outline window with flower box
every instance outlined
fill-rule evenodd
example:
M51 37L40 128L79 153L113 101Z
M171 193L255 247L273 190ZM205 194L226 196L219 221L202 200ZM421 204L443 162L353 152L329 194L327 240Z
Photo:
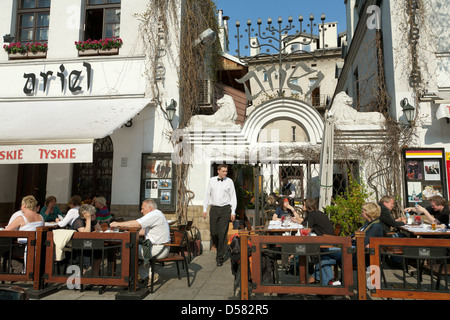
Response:
M17 41L24 44L29 43L48 43L48 37L50 14L50 8L51 0L20 0L18 8L17 31Z
M121 4L121 0L86 0L85 24L84 27L84 40L98 40L108 38L118 38L120 35L120 24Z

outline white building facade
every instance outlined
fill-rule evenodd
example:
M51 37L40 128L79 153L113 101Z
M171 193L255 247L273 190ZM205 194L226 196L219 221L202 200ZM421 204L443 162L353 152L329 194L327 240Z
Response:
M178 75L179 63L179 43L169 43L160 48L158 79L154 79L150 70L154 61L149 55L153 51L145 40L145 20L140 16L148 11L147 0L69 0L65 1L45 0L4 0L0 14L0 28L4 35L4 46L16 43L45 43L49 49L43 54L31 53L16 55L5 50L0 53L0 72L3 78L0 90L0 111L1 115L0 144L0 221L5 222L18 207L22 197L34 193L42 207L44 198L53 194L63 210L72 195L82 193L83 199L99 196L106 196L112 212L121 217L139 216L139 202L151 193L161 201L161 191L155 183L156 190L150 191L149 179L163 178L167 180L171 173L158 177L155 166L170 158L172 147L165 134L171 127L155 98L149 84L159 80L161 87L158 99L164 108L173 100L179 101ZM123 44L119 49L78 51L75 42L119 38ZM171 24L169 32L179 32L180 19ZM181 18L181 0L178 6L178 17ZM174 191L166 186L165 195ZM154 30L159 27L155 21ZM153 155L151 159L145 155Z
M402 165L397 175L401 176L402 188L393 191L403 205L408 206L417 202L427 206L429 196L436 194L448 199L448 166L447 161L450 150L450 132L448 107L450 102L450 70L448 19L450 15L450 6L447 0L425 1L363 1L347 0L347 35L348 43L345 49L345 62L335 93L343 91L353 98L353 107L358 110L375 111L382 102L380 96L388 97L385 113L400 125L402 129L403 146L399 143L401 150L399 155ZM408 105L414 107L412 117L408 120L405 109ZM380 185L378 197L387 191ZM366 179L371 173L371 168L367 168ZM438 171L430 173L431 166ZM380 95L380 91L385 91L386 95ZM376 185L378 181L370 181Z

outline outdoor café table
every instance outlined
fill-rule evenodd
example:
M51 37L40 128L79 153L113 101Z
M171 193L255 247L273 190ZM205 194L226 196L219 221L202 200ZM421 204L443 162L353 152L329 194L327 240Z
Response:
M432 230L430 225L405 225L400 227L399 227L401 232L403 233L408 237L414 236L415 237L420 238L429 237L446 238L450 238L450 229L446 229L436 228L436 230Z
M279 220L272 220L266 222L264 230L258 230L271 235L283 235L290 236L300 235L305 236L309 235L309 230L302 225L291 221L287 223L285 222L283 223ZM299 275L301 284L308 284L307 274L308 276L307 270L308 258L304 255L300 255L298 263L299 265L299 270L300 274Z
M304 227L303 225L293 222L292 221L288 223L283 223L279 220L272 220L266 222L264 231L267 233L272 234L278 234L293 235L305 228Z

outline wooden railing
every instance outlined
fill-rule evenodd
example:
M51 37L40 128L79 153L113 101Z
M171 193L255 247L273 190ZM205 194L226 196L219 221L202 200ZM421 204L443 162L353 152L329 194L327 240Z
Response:
M353 279L351 239L347 237L331 237L281 236L251 234L244 232L240 232L241 248L241 299L245 300L249 299L249 260L245 258L248 253L247 243L251 243L251 293L302 294L341 295L354 295ZM313 263L319 266L318 275L323 274L320 265L321 258L328 254L330 248L340 251L342 263L338 266L342 269L342 284L333 286L323 285L319 283L309 283L312 273L308 271L309 264ZM272 275L276 280L264 278L262 274L263 266L262 261L267 261L267 257L263 258L269 251L277 256L274 260L280 260L282 265L280 278L279 270L273 270L277 273ZM286 268L286 261L294 266L292 270L293 274L281 279L284 273L289 272Z
M450 261L450 239L410 238L370 238L370 262L371 268L369 272L370 284L369 289L372 297L387 298L392 298L446 300L450 300L450 291L448 287L448 269L447 261ZM398 268L402 270L402 276L398 282L393 279L386 279L387 259L397 259ZM412 275L412 269L414 269L414 275ZM427 280L424 279L426 274Z
M0 281L22 281L26 282L35 280L36 273L35 266L39 268L37 263L35 263L35 248L37 245L36 236L36 232L24 231L1 231L0 234ZM14 273L12 267L13 260L19 260L24 263L24 270L20 273ZM21 251L20 256L15 255L15 251ZM21 241L18 239L24 239ZM20 246L23 249L19 249Z
M103 233L91 232L85 233L75 232L69 245L64 249L65 259L61 261L55 261L55 247L52 230L47 232L46 251L46 260L44 278L44 283L67 283L68 281L77 280L73 277L79 277L79 284L83 285L88 284L109 286L123 286L128 287L129 291L136 291L137 287L137 278L138 236L137 229L124 232L117 232ZM67 273L66 271L69 266L74 266L79 274ZM86 260L89 260L88 265L84 265Z
M248 300L252 293L311 294L330 295L356 295L358 300L366 300L369 294L374 298L437 299L450 300L450 292L447 278L449 268L446 261L450 261L450 239L370 238L369 247L364 247L365 232L355 232L356 246L351 247L351 237L316 237L294 236L270 236L247 232L239 232L241 253L240 266L241 300ZM342 260L340 266L342 284L337 286L325 286L308 283L308 267L317 263L323 253L322 248L335 247L341 248ZM298 257L299 264L295 266L299 275L296 282L287 282L280 278L274 281L262 279L262 255L268 249L279 253L276 259L283 263L284 255ZM403 269L398 270L395 279L400 278L400 283L392 285L386 278L386 260L387 256L401 259ZM414 284L407 282L405 273L410 266L409 261L415 262ZM424 269L430 270L430 283L425 285L424 276ZM355 267L358 286L353 287L353 271ZM283 271L283 266L277 269Z
M125 228L119 232L97 233L83 233L75 232L69 245L64 250L68 258L61 261L55 261L55 247L53 233L54 227L39 227L36 232L16 231L0 231L0 250L1 254L0 275L0 281L19 281L26 282L33 281L33 296L39 298L50 284L63 284L84 285L88 284L104 286L114 286L125 287L130 295L122 295L124 299L132 299L142 297L144 293L135 294L138 290L138 248L139 234L137 228ZM12 249L19 244L17 239L26 238L26 256L14 258ZM14 274L10 267L12 259L24 260L26 267L24 273ZM84 268L83 257L89 260L88 269ZM67 272L70 266L76 268L70 268L71 272ZM75 269L80 271L74 274Z

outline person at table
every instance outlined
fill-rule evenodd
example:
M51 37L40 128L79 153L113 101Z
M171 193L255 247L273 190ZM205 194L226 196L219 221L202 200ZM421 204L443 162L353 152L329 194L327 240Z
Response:
M361 215L364 219L366 221L363 226L358 229L358 231L365 232L364 246L367 247L369 246L369 242L371 237L383 237L383 228L380 221L381 209L379 205L371 202L367 202L362 205L361 210ZM355 241L352 242L355 244ZM354 237L354 235L351 236Z
M107 206L106 205L106 199L103 197L95 197L92 202L92 205L97 209L96 216L99 223L107 223L109 224L112 218L112 216Z
M58 226L62 228L69 227L71 227L73 223L79 216L78 212L80 207L82 203L81 197L79 195L76 195L72 196L69 202L69 207L71 208L67 213L63 219L63 220L57 222Z
M163 213L157 209L157 205L153 199L147 199L142 202L141 208L142 218L135 220L120 222L115 221L110 224L111 228L121 227L136 228L140 228L140 235L144 236L146 240L149 240L151 244L151 254L152 258L164 258L168 256L169 252L169 246L164 245L170 242L170 227ZM139 277L143 280L148 279L151 274L151 266L141 263L138 270ZM139 254L140 260L144 258L143 248L139 244ZM159 276L155 273L154 278L154 282L158 281Z
M45 222L57 222L61 220L62 218L62 214L59 208L56 204L57 200L55 196L50 196L46 198L44 207L40 210L40 215L44 218Z
M396 230L399 227L405 225L406 222L404 218L394 219L392 215L392 211L395 205L395 201L393 197L388 195L384 195L380 200L379 205L381 209L380 219L383 230L384 237L385 235L386 237L391 230L392 229ZM403 234L397 232L394 237L403 237Z
M302 219L299 220L304 227L308 228L318 236L327 235L334 235L334 228L332 223L326 214L318 210L318 205L316 200L312 198L305 199L304 208L305 213L306 211L306 216L304 220Z
M276 208L275 212L272 217L272 220L282 220L284 216L284 218L293 218L293 221L296 222L300 223L301 222L301 218L300 217L294 208L290 205L289 200L287 197L283 197L285 198L281 198L279 206Z
M34 196L30 195L23 198L21 204L21 213L12 221L6 226L5 231L36 231L37 228L44 225L44 219L40 214L36 212L37 202ZM24 263L26 260L26 248L27 238L18 238L19 246L13 246L12 251L12 256L17 257L24 257L23 262L13 259L12 258L11 265L14 273L21 273L24 269Z
M79 216L73 223L70 228L79 232L98 232L102 231L100 224L96 218L96 208L93 206L84 204L79 207L78 212Z
M296 189L294 185L286 178L288 177L283 177L281 180L282 183L281 194L282 195L287 197L290 205L294 205L294 199L296 195Z
M429 207L425 208L417 204L415 207L409 207L405 209L405 212L414 212L420 214L425 214L426 220L430 223L434 223L437 225L445 225L448 229L449 225L449 218L450 210L447 201L443 197L439 196L433 196L429 198L430 203Z

